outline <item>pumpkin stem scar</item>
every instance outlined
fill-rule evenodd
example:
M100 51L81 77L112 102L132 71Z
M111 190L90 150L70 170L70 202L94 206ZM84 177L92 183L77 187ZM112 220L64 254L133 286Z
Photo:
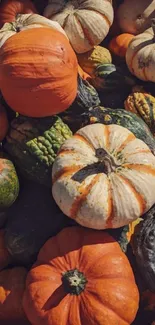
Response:
M64 288L65 292L70 294L73 295L78 295L83 291L84 291L87 281L85 275L81 272L76 269L72 270L70 270L64 273L63 273L62 277L62 281Z

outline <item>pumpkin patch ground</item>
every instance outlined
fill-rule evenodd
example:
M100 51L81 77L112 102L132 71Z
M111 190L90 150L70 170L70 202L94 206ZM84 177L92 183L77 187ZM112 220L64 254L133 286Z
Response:
M0 0L0 325L155 325L155 320L155 70L155 0L146 0Z

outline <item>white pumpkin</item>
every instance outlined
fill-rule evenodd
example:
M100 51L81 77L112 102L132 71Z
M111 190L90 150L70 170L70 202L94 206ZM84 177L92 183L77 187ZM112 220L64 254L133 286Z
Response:
M67 37L66 33L65 32L59 24L59 23L52 21L40 15L36 14L18 14L15 21L11 23L5 23L1 29L0 30L0 47L4 44L7 39L20 31L22 31L26 29L35 28L45 27L49 27L53 29L57 30L62 33Z
M59 22L60 24L67 34L72 46L77 53L83 53L91 50L94 46L99 44L105 38L108 33L113 21L113 9L111 0L73 0L69 1L61 0L49 0L49 3L44 12L44 16L52 20Z
M150 81L155 82L155 19L153 19L152 22L152 27L148 29L144 32L134 37L131 41L128 47L126 54L126 62L130 72L138 78L144 81Z
M151 207L155 202L155 157L145 143L137 138L127 129L121 126L115 125L105 125L99 123L86 126L78 131L73 137L69 139L63 144L53 165L52 174L52 182L53 180L52 193L57 204L63 212L69 217L76 220L80 224L86 227L95 229L116 228L128 224L139 217Z
M117 19L120 27L123 32L134 34L139 34L141 33L151 26L151 18L155 18L155 0L124 0L124 1L119 7L117 11Z

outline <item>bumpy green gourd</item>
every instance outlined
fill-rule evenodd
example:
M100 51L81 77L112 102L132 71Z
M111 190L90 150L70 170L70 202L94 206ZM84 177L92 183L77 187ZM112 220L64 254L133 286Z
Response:
M69 128L58 116L54 116L45 118L31 118L19 116L12 121L10 131L7 137L4 145L5 149L10 155L15 163L23 174L30 179L38 182L51 187L51 167L55 159L57 152L66 139L68 139L72 134Z
M13 164L9 159L3 158L2 158L0 154L0 211L2 211L6 209L12 205L16 199L18 195L19 191L19 183L18 176L17 176L15 168Z
M127 98L124 103L125 109L138 115L143 119L150 129L153 134L155 134L155 97L148 93L144 91L143 90L143 89L136 87L138 88L133 89L133 91Z

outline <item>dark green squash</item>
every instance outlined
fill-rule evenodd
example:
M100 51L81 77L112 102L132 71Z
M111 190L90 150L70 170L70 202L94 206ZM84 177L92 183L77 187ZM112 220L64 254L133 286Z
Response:
M2 212L0 216L4 221L4 215L3 211L13 204L16 199L17 199L19 191L19 182L17 174L14 166L12 162L8 159L0 157L0 212Z
M131 87L135 85L135 80L126 67L117 66L113 64L108 63L106 64L101 64L96 67L94 74L95 76L91 80L91 84L98 90L104 90L108 91L117 90L121 90L126 87Z
M100 105L100 101L98 93L96 89L86 80L83 80L78 74L78 88L77 95L72 105L66 110L60 114L59 115L62 119L64 118L66 122L66 123L71 122L73 121L71 120L78 118L79 114L81 114L91 107L94 107Z
M102 123L106 125L115 124L120 125L127 128L128 129L138 138L144 141L149 147L153 153L154 155L155 153L155 140L153 136L148 127L142 119L136 115L123 109L113 109L105 108L100 106L98 107L91 108L84 113L80 115L74 119L74 115L72 118L72 123L68 122L69 126L71 127L73 132L75 132L82 127L89 124L96 123ZM66 121L65 117L63 121Z
M149 290L155 293L155 204L148 212L143 215L144 220L142 221L136 226L135 231L132 237L132 246L133 252L136 258L137 265Z
M28 178L46 185L51 187L51 167L53 163L56 156L57 152L64 141L72 135L72 133L68 126L64 124L60 117L56 116L49 117L45 118L30 118L22 116L19 116L12 121L10 130L6 138L4 145L5 149L24 176Z
M63 215L52 198L51 195L51 191L48 187L29 181L25 181L21 189L19 196L17 200L7 212L7 222L5 228L5 238L6 246L8 250L13 258L14 263L26 266L33 263L35 260L39 250L48 238L54 235L63 228L68 219L67 217Z

